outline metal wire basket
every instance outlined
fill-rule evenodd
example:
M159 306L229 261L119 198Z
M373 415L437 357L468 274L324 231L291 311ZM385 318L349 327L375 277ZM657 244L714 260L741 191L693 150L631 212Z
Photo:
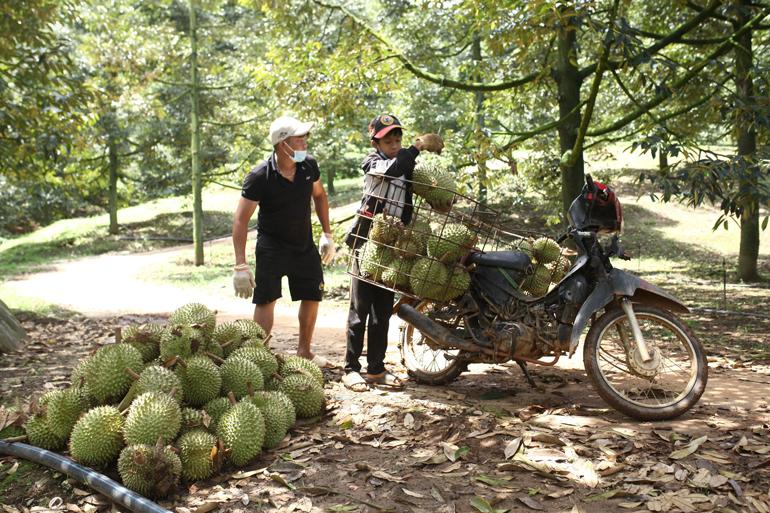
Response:
M501 228L506 218L504 214L456 191L434 186L433 189L442 189L441 194L425 196L441 196L441 204L421 196L412 195L412 182L404 179L381 176L376 188L370 188L345 241L352 249L347 271L352 277L415 299L442 302L450 301L462 295L471 283L465 257L471 252L519 251L530 255L533 264L528 271L515 285L529 296L543 296L549 288L542 283L558 282L569 267L569 260L563 260L564 248L558 248L558 255L553 254L555 241L546 235L529 230L505 229ZM557 263L541 265L536 262L532 245L534 240L552 240L550 260Z

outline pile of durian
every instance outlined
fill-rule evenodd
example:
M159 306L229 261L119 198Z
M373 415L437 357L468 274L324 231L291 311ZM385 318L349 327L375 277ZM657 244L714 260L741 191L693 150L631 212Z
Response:
M562 280L571 266L571 260L564 254L565 250L554 239L547 237L540 237L536 239L526 238L519 240L512 249L525 253L529 256L532 263L533 272L525 277L520 285L520 289L528 295L539 297L545 295L552 285Z
M90 356L80 361L72 373L70 388L46 392L32 408L34 413L24 425L30 444L58 452L68 447L70 456L83 465L103 469L117 461L117 470L125 486L146 497L159 498L173 493L181 478L190 482L211 477L226 461L237 467L250 463L262 450L278 446L298 419L320 416L325 406L323 373L314 363L295 355L287 356L274 354L266 345L265 333L256 322L245 320L217 324L214 312L200 303L189 303L176 310L165 325L155 324L132 325L123 330L118 342L101 346Z

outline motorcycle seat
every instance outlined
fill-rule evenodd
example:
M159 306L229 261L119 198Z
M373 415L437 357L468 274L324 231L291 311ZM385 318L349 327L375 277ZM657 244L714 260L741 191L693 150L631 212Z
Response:
M526 271L531 264L530 258L526 253L515 251L499 251L487 253L477 252L471 253L468 257L467 261L480 266L493 267L517 270L518 271Z

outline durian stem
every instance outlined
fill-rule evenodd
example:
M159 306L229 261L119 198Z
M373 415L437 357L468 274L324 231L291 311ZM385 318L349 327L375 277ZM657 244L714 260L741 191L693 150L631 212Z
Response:
M229 340L224 343L222 343L221 342L220 347L224 349L233 344L234 342L234 340Z
M3 442L11 443L16 442L23 442L27 440L27 435L20 435L20 436L5 438L2 439Z
M164 368L170 368L174 366L175 364L180 363L183 367L185 366L184 362L182 362L180 357L178 356L173 356L164 362L163 365Z
M221 365L221 364L225 362L225 360L214 354L210 352L203 353L215 362Z
M262 342L265 347L269 346L268 345L268 343L273 337L272 333L269 333Z
M237 401L233 392L231 391L229 391L227 395L228 400L230 401L231 405L235 405L237 402Z
M140 375L136 373L132 368L126 367L123 371L130 376L133 381L137 381L139 379Z
M255 392L253 384L251 381L248 381L246 385L247 385L247 390L248 394L250 397L254 397L254 392Z
M172 359L174 359L176 363L177 363L182 367L186 369L187 367L187 363L181 357L177 356L176 356Z

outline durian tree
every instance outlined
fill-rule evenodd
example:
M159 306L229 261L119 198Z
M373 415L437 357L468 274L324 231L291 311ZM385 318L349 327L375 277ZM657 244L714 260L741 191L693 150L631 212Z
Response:
M22 340L27 336L23 328L13 315L10 310L4 302L0 299L0 353L16 351L22 347Z

